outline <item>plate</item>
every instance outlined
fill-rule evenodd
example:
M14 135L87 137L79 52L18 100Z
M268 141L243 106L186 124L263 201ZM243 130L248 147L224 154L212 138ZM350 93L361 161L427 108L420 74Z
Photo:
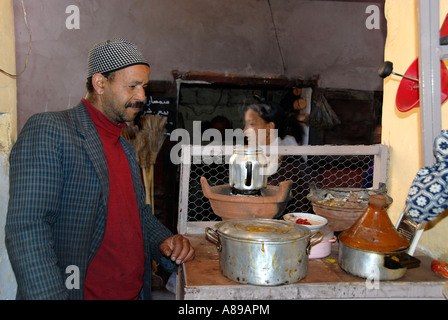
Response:
M298 213L289 213L284 215L283 218L286 221L298 224L308 228L309 229L313 232L317 231L326 225L327 225L328 221L327 219L321 216L314 214L296 212ZM297 220L301 219L305 221L311 225L301 223L297 221Z

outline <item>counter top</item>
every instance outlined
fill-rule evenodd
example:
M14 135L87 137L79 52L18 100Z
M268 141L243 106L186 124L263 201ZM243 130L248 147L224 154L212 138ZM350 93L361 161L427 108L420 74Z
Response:
M430 266L432 259L424 255L414 254L421 262L420 267L407 270L406 274L401 279L390 281L378 281L374 284L372 281L350 275L341 269L338 264L338 246L337 242L332 245L332 253L328 257L321 259L309 260L308 273L305 278L294 284L275 286L257 286L237 283L227 278L221 274L219 266L219 254L215 245L208 241L203 233L196 235L187 235L196 252L196 259L186 263L182 266L178 279L179 286L177 295L178 299L263 299L387 299L444 299L442 291L447 279L431 271Z

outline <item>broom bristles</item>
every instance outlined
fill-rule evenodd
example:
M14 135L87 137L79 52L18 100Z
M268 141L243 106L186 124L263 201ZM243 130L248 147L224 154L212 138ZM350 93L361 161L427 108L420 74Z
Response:
M150 203L154 214L154 183L153 168L158 154L166 138L166 130L165 126L167 121L167 117L158 115L146 114L140 118L140 124L141 128L139 131L138 126L129 126L123 129L122 136L128 140L133 144L139 165L142 169L146 195L146 203Z
M167 121L167 117L162 116L158 115L147 115L142 118L142 133L147 139L148 143L147 147L148 147L147 153L152 156L147 159L151 162L151 158L154 162L163 144L166 137L166 130L165 126Z
M156 158L166 138L166 130L165 126L167 121L167 117L159 115L147 114L140 117L140 123L141 129L138 129L137 125L133 126L129 125L122 130L122 136L133 144L140 167L149 167L150 163L154 164Z

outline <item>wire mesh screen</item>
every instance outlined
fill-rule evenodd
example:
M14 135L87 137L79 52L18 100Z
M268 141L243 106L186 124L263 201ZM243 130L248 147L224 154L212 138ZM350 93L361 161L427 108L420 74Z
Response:
M268 178L268 184L277 186L281 181L292 180L292 198L288 203L284 213L291 212L306 212L313 213L312 206L307 197L312 183L321 188L345 187L356 188L373 188L374 154L368 155L282 155L277 172ZM215 215L212 210L209 201L203 194L200 182L202 175L206 178L210 186L229 184L229 173L228 156L224 156L220 159L213 155L213 159L202 156L203 157L194 157L189 171L187 221L218 221L222 219Z

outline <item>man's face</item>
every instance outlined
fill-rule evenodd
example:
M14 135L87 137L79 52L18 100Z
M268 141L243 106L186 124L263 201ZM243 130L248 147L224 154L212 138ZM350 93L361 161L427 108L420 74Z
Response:
M102 112L111 120L115 123L120 123L133 121L136 116L142 109L146 98L145 89L149 83L150 69L147 65L135 65L116 71L115 76L110 80L105 81L104 93L101 98L102 102Z

